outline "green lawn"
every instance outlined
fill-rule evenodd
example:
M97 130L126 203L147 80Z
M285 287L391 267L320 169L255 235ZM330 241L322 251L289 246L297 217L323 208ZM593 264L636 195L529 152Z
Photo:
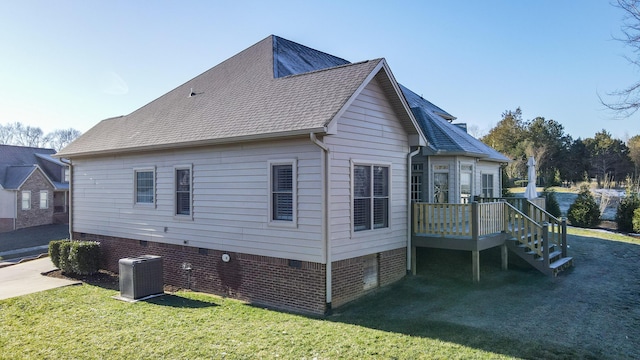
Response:
M470 259L465 252L455 253L453 258L441 259L435 253L419 262L419 276L411 277L338 310L331 317L317 318L263 309L234 300L195 292L182 292L136 303L126 303L111 298L117 291L89 285L67 287L0 301L0 359L102 359L106 358L229 359L360 359L375 358L390 359L613 358L638 356L635 336L640 328L633 318L638 316L636 286L632 283L616 284L617 279L637 279L635 258L640 255L637 239L572 228L570 255L576 256L577 266L557 279L548 278L530 269L500 270L499 252L482 255L482 282L474 285L470 280ZM626 263L600 269L598 261L615 262L624 257ZM553 313L565 316L553 320Z
M376 322L373 318L368 326L354 324L363 319L340 316L340 321L327 320L273 311L247 305L237 301L199 293L183 292L133 304L115 300L110 297L118 292L89 285L62 288L12 299L0 301L0 359L29 359L140 358L194 359L199 358L331 359L392 358L406 359L427 358L507 358L500 354L441 340L436 337L409 334L376 329Z

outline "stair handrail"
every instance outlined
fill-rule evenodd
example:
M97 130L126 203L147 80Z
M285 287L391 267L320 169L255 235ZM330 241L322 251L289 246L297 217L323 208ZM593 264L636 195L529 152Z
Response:
M504 201L507 211L505 211L505 232L509 233L519 242L542 257L544 256L542 247L543 241L536 241L536 238L544 239L543 237L545 232L543 226L533 219L508 202ZM508 219L510 211L516 215L520 216L522 220L522 226L519 227L518 221L511 221ZM522 241L525 237L528 241ZM524 232L525 228L527 230L526 235ZM514 215L512 219L517 219ZM508 228L510 224L512 228Z
M546 219L541 219L540 223L548 223L551 227L549 239L561 248L562 254L562 258L567 256L567 221L565 217L561 217L561 219L556 218L556 217L534 203L527 200L530 207L544 215L546 215ZM530 215L533 211L529 211Z

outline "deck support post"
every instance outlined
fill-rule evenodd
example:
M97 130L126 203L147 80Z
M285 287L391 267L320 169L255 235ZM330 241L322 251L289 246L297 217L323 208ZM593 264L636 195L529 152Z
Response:
M506 244L502 244L504 245L501 245L501 256L502 270L508 270L508 249Z
M568 249L567 240L567 218L562 216L561 221L561 239L562 243L561 246L562 256L563 258L567 257L567 247Z
M416 254L416 250L417 250L416 246L412 246L411 257L411 272L414 277L417 273L417 269L416 258L417 258Z
M480 266L479 255L480 251L476 250L475 250L471 252L472 254L472 271L473 281L477 284L480 280Z

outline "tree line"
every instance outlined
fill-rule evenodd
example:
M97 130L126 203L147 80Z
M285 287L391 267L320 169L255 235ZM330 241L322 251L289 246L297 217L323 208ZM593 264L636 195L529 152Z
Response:
M593 179L599 182L606 180L621 182L630 177L637 178L640 171L640 135L636 135L624 141L613 137L609 132L604 129L598 132L592 137L584 139L574 139L564 131L564 127L555 120L537 117L532 120L523 120L521 108L503 112L501 121L480 140L486 144L501 152L514 161L505 167L505 174L511 183L524 178L527 171L527 158L533 155L537 165L538 184L545 186L559 185L563 182L575 182Z
M4 125L0 124L0 144L5 145L10 145L45 148L46 147L59 151L74 140L81 135L81 132L73 128L54 130L46 135L41 128L25 125L19 122L9 123Z

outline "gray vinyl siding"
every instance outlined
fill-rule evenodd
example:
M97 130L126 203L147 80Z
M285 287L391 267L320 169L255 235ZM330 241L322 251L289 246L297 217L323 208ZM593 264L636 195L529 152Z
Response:
M74 231L127 238L193 246L197 247L317 262L323 262L324 256L321 228L321 149L306 139L213 147L130 156L116 156L74 160L73 185ZM297 159L297 227L278 227L269 223L269 160ZM174 216L174 168L182 165L192 165L192 217L183 218ZM134 205L134 169L155 167L156 182L155 205Z
M330 229L333 261L341 260L378 252L405 247L407 239L407 155L410 151L408 144L408 136L398 119L377 81L373 79L352 103L339 120L337 135L326 136L324 140L331 150ZM352 200L351 195L351 160L367 161L373 164L389 164L391 177L389 228L353 232L351 217Z
M0 218L15 218L16 209L15 198L16 200L16 195L14 191L11 191L0 189Z

